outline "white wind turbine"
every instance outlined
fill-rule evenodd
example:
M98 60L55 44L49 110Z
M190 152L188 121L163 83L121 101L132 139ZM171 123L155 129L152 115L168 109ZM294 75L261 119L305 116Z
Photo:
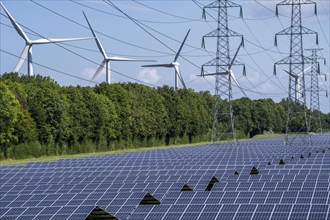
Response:
M36 40L30 40L23 30L20 26L14 19L1 2L0 3L0 4L10 20L13 26L19 35L25 40L26 44L25 48L24 48L22 53L16 66L14 72L18 72L26 59L27 57L28 67L28 74L29 76L33 76L33 69L32 50L32 46L36 44L44 44L61 42L82 40L89 39L91 38L62 38L58 39L48 38L44 38Z
M174 67L175 71L175 88L177 91L178 85L178 80L179 78L181 82L185 89L186 87L184 81L180 72L180 67L179 69L180 64L177 61L178 58L185 42L189 34L190 30L191 29L189 29L178 51L175 56L174 61L168 64L164 64L146 65L142 65L142 67L163 67L170 68Z
M227 71L214 73L211 72L210 74L208 71L207 75L211 75L216 76L220 75L221 76L228 76L229 85L227 86L231 88L232 83L232 79L234 82L244 95L246 98L247 96L244 90L240 85L238 81L237 81L233 71L232 72L232 67L234 64L236 58L240 49L243 44L244 43L241 43L238 48L234 56L231 61L231 62L228 66L228 67ZM202 67L202 74L205 71ZM244 73L243 75L245 75Z
M223 75L228 75L229 79L230 82L232 78L233 80L237 86L241 91L244 95L246 98L247 96L243 89L240 85L238 81L237 81L235 76L231 68L232 68L233 65L237 55L238 55L238 53L242 45L242 43L241 43L238 48L229 66L228 67L228 71L225 73ZM220 72L220 75L222 75L222 74Z
M295 79L295 99L298 100L301 98L299 92L301 88L300 89L301 82L303 75L304 75L308 74L306 73L311 67L312 66L308 67L301 72L300 72L297 74L293 74L290 72L286 70L283 70L287 73L292 77Z
M98 76L100 74L104 67L106 68L106 81L109 85L111 83L110 72L110 61L142 61L146 62L150 61L151 62L155 60L146 60L129 58L119 57L109 57L106 53L99 40L84 12L83 13L83 14L93 35L96 43L100 52L101 52L104 58L102 62L97 70L93 76L91 80L92 81L94 81Z

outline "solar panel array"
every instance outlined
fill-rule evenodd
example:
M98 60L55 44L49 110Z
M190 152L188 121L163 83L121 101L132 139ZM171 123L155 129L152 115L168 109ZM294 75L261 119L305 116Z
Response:
M119 219L190 219L264 219L330 219L330 134L313 135L313 144L309 147L297 142L294 146L283 146L283 138L241 141L238 146L223 144L192 147L172 148L138 152L134 152L76 159L63 159L53 162L36 162L21 166L2 166L0 186L0 219L86 219L96 206ZM146 193L150 193L160 204L145 205L140 203ZM255 175L249 175L253 166L260 172ZM184 185L192 191L181 191ZM217 181L207 188L212 179ZM284 164L279 164L282 158Z

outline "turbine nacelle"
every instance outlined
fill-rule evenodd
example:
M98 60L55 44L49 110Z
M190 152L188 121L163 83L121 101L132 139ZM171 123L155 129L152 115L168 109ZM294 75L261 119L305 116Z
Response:
M173 66L181 66L179 65L181 64L176 61L175 61L171 63Z
M164 64L146 65L142 65L142 67L158 67L173 68L174 66L175 72L175 89L179 88L178 87L178 80L180 80L184 88L186 88L184 81L180 72L180 65L177 61L178 57L179 57L184 44L190 32L190 29L189 29L182 43L181 44L179 49L175 56L174 61L168 64Z
M110 71L110 61L140 61L151 62L155 60L144 60L131 58L119 57L109 57L106 53L94 30L93 29L85 13L83 11L83 14L85 18L90 30L91 30L92 34L93 35L98 48L102 55L104 59L103 60L94 74L91 80L92 81L98 77L98 76L105 67L106 69L106 81L109 85L111 82L110 76L111 78Z
M306 74L306 72L312 67L307 67L307 68L300 72L296 74L293 74L293 73L286 70L282 70L284 71L289 74L289 75L297 80L297 79L302 77L302 76Z

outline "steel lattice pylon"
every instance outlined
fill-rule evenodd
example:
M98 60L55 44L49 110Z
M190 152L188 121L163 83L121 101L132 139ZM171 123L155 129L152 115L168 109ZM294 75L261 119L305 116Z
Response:
M244 64L234 61L240 48L243 44L244 40L242 35L233 31L228 28L228 8L233 7L239 7L241 16L242 18L242 7L235 3L225 0L217 0L203 8L203 18L206 19L206 9L214 8L217 9L217 29L203 36L202 42L202 46L205 47L204 38L217 38L217 45L216 58L202 65L202 76L215 76L216 80L215 85L215 95L216 99L215 106L214 121L212 129L212 134L211 141L214 142L224 139L231 141L236 144L236 134L234 125L234 121L232 103L232 81L237 82L230 68L234 65L243 65L245 75L245 68ZM229 38L232 37L241 37L241 42L233 58L230 55L230 47ZM220 99L228 101L229 106L220 107ZM208 70L215 67L215 73L213 69L210 71Z
M286 127L286 134L285 145L291 145L298 136L306 143L310 143L310 138L308 121L306 104L305 85L305 64L311 64L313 60L303 55L303 34L316 34L316 42L318 45L318 38L317 33L307 28L302 26L301 10L301 6L307 4L315 4L315 15L316 13L316 3L309 0L286 0L276 5L276 15L278 15L278 6L291 6L291 26L283 30L275 35L275 45L277 45L277 35L289 35L290 39L290 49L289 56L275 63L274 68L274 73L276 76L276 65L289 64L289 70L287 72L289 76L288 105L288 111ZM292 133L295 135L288 135Z
M309 124L312 128L312 123L316 123L316 128L317 128L316 132L321 132L322 134L322 127L320 115L320 104L319 99L320 95L320 91L328 91L319 87L319 83L320 69L318 60L322 59L325 63L325 59L317 54L317 52L323 49L318 48L314 49L307 49L312 53L310 57L312 60L312 64L310 73L311 81L311 86L309 90L310 92L310 111Z

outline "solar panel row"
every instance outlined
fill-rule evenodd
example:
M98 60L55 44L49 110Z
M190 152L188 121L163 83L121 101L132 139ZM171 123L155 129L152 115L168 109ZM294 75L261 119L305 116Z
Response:
M85 219L97 206L120 219L330 219L330 134L313 135L313 146L306 146L300 143L294 146L283 146L283 138L243 141L236 147L224 143L216 145L163 149L148 151L72 159L59 160L55 162L44 162L32 163L22 166L11 166L1 167L0 198L0 219ZM161 204L145 205L139 203L149 193ZM256 175L250 175L253 166L260 172ZM279 164L282 159L285 164ZM209 186L213 179L213 186Z

